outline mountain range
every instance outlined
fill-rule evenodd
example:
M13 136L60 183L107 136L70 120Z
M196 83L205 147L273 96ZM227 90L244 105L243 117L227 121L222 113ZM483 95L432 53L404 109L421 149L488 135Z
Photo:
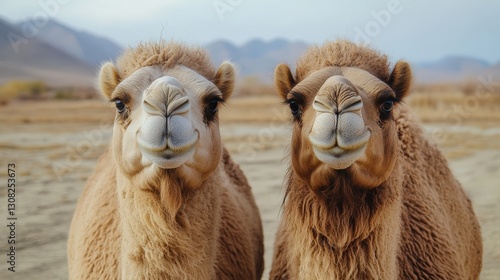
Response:
M76 30L59 22L52 20L47 21L43 26L37 27L28 21L24 21L13 24L0 19L0 85L12 80L42 80L52 86L93 86L98 67L103 61L115 60L123 48L111 40L88 32ZM254 76L265 82L271 82L275 66L280 63L287 63L293 67L298 57L310 46L305 42L276 39L269 41L255 39L239 46L224 40L219 40L203 46L209 53L213 62L217 65L226 59L233 62L239 67L239 78ZM449 56L436 61L412 63L416 83L429 83L458 82L489 74L500 75L500 63L493 64L476 58L463 56Z
M213 62L217 65L225 60L229 60L235 63L239 69L239 74L241 77L250 76L255 76L264 81L268 82L272 80L274 69L279 63L287 63L293 66L298 57L307 49L308 45L301 41L292 42L282 39L275 39L268 42L258 39L254 39L239 47L227 41L222 40L216 41L205 46L205 48L210 55Z

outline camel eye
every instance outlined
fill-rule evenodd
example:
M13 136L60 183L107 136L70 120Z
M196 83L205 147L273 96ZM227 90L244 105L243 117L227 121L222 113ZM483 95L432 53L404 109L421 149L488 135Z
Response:
M207 124L211 121L215 120L217 115L218 110L218 106L220 102L223 102L223 100L219 98L216 97L209 100L206 104L206 105L204 113L204 119L206 124Z
M382 111L383 111L387 113L391 112L392 108L393 108L394 102L393 100L386 100L381 106Z
M292 100L289 102L289 106L291 111L293 115L296 115L300 113L300 107L298 103L297 105L297 102L293 100Z
M210 112L215 114L218 110L218 100L214 99L215 100L211 100L208 104L207 108L209 111Z
M118 113L123 113L125 109L126 108L124 103L120 100L118 99L114 101L117 109Z

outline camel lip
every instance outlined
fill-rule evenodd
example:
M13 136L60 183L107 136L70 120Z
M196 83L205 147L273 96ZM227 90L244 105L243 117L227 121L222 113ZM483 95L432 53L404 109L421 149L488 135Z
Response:
M143 152L143 156L154 164L160 168L165 169L174 169L179 167L191 158L194 152L195 146L192 147L192 148L181 154L176 153L169 149L164 150L162 153L153 153Z
M185 144L181 146L173 146L169 138L166 143L163 147L156 147L151 149L142 145L138 145L144 157L159 167L165 169L170 169L177 168L191 158L193 154L197 144L199 141L199 132L195 129L196 136Z
M164 154L168 155L173 154L181 154L189 150L194 147L198 143L200 136L199 132L196 128L193 133L189 139L180 145L175 145L172 140L172 136L165 132L157 144L149 144L147 140L143 140L144 137L138 136L138 145L141 151L142 152L158 154Z
M166 146L164 150L163 153L168 152L175 154L182 154L186 153L195 148L195 147L199 141L200 137L199 131L195 129L194 132L193 137L189 140L183 145L181 146L177 146L173 145L173 144L170 137L168 139L167 137Z
M352 153L357 152L360 150L364 150L366 147L368 142L361 142L363 143L359 143L356 147L352 148L343 148L335 144L335 145L327 147L323 146L316 145L312 145L314 150L319 152L322 153L331 155L334 157L341 157L348 154Z
M336 137L336 134L330 141L326 141L320 138L316 137L312 135L309 136L309 141L314 148L325 153L329 153L335 156L340 156L351 151L355 151L360 149L364 149L369 141L371 134L368 129L364 129L359 139L350 143L347 143L341 138Z
M324 137L319 137L313 134L309 134L309 141L313 147L319 150L330 153L336 156L340 156L345 153L351 151L355 151L359 149L363 149L367 144L370 140L371 134L370 128L364 127L362 131L358 132L354 140L349 140L342 137L338 135L338 132L335 132L331 135L325 139Z
M356 162L356 160L360 158L364 152L367 146L367 142L363 142L358 148L354 149L344 149L336 145L334 147L327 149L313 145L313 151L317 158L322 162L330 166L334 169L339 170L346 169Z

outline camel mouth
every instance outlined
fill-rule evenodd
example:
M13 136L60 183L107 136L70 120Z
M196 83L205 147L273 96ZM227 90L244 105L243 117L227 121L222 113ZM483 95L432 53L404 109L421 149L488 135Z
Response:
M367 145L367 142L364 142L355 149L344 149L338 146L328 148L312 145L314 153L319 160L336 170L340 170L349 168L353 164L363 155Z
M368 144L371 134L370 130L366 127L358 132L356 137L353 138L349 137L344 137L335 133L334 137L325 139L320 136L312 134L309 136L309 140L312 146L314 153L319 160L337 170L346 169L356 162L364 153Z
M150 161L157 166L163 169L171 169L178 168L192 157L194 153L196 146L199 141L199 132L195 129L191 138L181 143L175 143L174 139L170 136L165 138L165 144L158 146L149 146L144 143L139 143L139 147L144 157Z

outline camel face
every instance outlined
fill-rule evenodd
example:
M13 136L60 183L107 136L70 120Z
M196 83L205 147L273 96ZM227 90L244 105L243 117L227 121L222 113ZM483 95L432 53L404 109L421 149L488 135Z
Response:
M204 174L212 171L217 165L221 156L221 145L217 117L219 104L230 96L224 93L213 83L193 70L181 65L177 65L171 68L163 69L158 66L149 66L141 68L116 85L110 94L109 99L115 103L117 110L113 136L115 156L124 174L133 174L146 170L158 171L165 170L174 170L182 167L189 170L194 169ZM221 72L217 81L226 81L232 78L232 65L227 63L220 66L225 74L229 73L229 77L221 77ZM101 85L107 77L112 77L112 74L101 73ZM106 71L104 66L101 72Z
M277 67L276 82L285 102L289 104L295 123L292 141L292 161L294 170L312 187L324 187L331 183L326 178L338 177L348 175L357 185L367 188L378 186L389 177L393 169L397 155L397 135L393 115L399 98L394 90L386 83L364 70L352 67L328 67L312 72L299 83L294 82L287 65ZM282 82L288 80L293 82L281 88L278 79Z

